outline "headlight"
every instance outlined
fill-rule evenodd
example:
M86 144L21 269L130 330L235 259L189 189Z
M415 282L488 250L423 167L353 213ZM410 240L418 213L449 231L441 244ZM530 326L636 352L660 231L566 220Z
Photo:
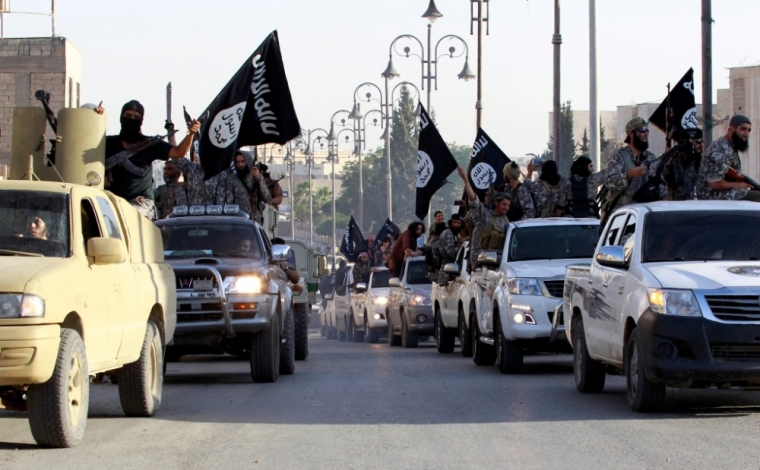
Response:
M249 294L254 294L261 293L262 289L262 282L260 278L256 276L241 276L237 277L230 277L225 280L226 288L228 293Z
M700 308L692 291L686 290L677 290L649 289L649 297L650 307L652 311L659 314L679 316L702 316Z
M410 297L409 304L413 306L427 306L431 305L430 299L423 295L418 294Z
M0 294L0 318L35 318L44 317L45 304L43 299L37 296L28 294Z
M537 280L533 278L508 278L508 289L511 295L526 295L541 296L543 295L539 284Z
M384 296L374 296L376 297L372 297L372 301L373 305L383 306L387 305L388 302L388 298Z

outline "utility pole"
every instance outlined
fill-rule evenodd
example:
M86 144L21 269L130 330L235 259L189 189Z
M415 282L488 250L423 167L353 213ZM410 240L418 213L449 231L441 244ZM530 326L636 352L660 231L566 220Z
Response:
M597 48L596 25L597 21L596 8L596 0L589 0L589 77L590 117L589 121L590 133L590 158L594 165L596 171L601 170L600 118L598 107L597 66Z
M476 125L479 130L482 125L482 112L483 108L482 95L482 64L483 48L482 44L483 40L483 23L489 21L488 16L490 13L489 0L471 0L471 15L475 3L477 3L477 17L472 17L471 26L471 36L473 33L473 23L477 22L477 38L478 42L477 47L477 89L476 112ZM488 12L484 17L483 6L484 2L488 8ZM490 31L490 25L487 26L486 34L488 35Z
M712 28L711 5L711 0L702 0L702 100L703 120L705 149L712 141L713 117L712 106Z
M554 46L554 72L553 95L553 150L554 160L560 170L560 145L561 141L560 132L561 115L560 90L560 49L562 42L560 31L560 0L555 0L554 17L554 33L552 37L552 43Z

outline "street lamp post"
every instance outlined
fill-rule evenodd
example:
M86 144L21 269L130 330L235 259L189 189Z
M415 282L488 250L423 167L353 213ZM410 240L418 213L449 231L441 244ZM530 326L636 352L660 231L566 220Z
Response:
M314 233L313 218L313 206L312 183L312 169L314 162L314 146L318 141L323 147L324 143L320 141L324 136L317 136L315 140L311 138L312 134L316 132L324 132L326 138L328 132L323 129L319 128L307 131L307 145L304 152L307 159L307 170L308 174L307 176L309 188L308 190L309 210L309 241L310 247L313 247L313 237Z
M554 46L554 72L553 95L553 146L554 160L560 170L560 145L561 141L560 128L561 123L560 78L561 76L560 71L560 53L562 41L560 30L560 0L555 0L554 5L554 33L552 37L552 43Z
M483 108L482 97L482 65L483 49L482 45L483 37L483 23L490 25L489 12L490 14L490 7L489 0L471 0L471 36L473 33L473 24L477 22L477 89L476 112L476 123L478 130L482 125L482 112ZM477 16L473 16L475 4L477 4ZM487 12L484 15L483 6L485 2ZM486 34L488 35L491 27L487 25Z
M327 137L328 143L328 151L331 162L332 184L331 182L332 192L332 254L333 258L332 267L332 272L335 272L335 251L337 247L336 224L336 205L335 182L335 163L338 157L338 138L340 133L348 130L347 128L336 133L334 120L337 115L341 113L346 113L350 114L350 112L346 110L339 110L332 114L330 121L330 130Z

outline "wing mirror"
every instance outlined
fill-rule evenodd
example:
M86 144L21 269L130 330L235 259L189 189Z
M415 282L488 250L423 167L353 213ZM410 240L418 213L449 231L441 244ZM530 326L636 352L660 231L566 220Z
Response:
M120 263L125 261L125 254L122 245L122 241L116 238L94 237L87 240L87 256L94 258L96 265L103 265Z
M444 273L448 275L458 275L460 272L460 268L458 264L456 263L448 263L444 265Z
M355 286L355 291L358 293L366 292L367 290L367 284L362 282L363 283L357 283L356 288Z
M274 245L271 247L272 255L272 260L275 262L285 262L290 261L291 253L291 247L288 245Z
M398 277L394 277L389 280L389 286L392 287L401 287L401 282L399 278Z
M603 266L615 268L620 268L624 269L628 267L628 264L626 260L624 248L620 246L602 246L599 250L595 258L598 263Z
M485 266L498 266L499 264L498 253L491 251L487 251L485 252L481 252L478 256L478 264Z

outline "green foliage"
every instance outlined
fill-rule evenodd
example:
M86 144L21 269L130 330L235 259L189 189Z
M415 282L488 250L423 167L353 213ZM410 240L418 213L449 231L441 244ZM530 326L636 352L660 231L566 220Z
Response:
M312 181L312 196L313 218L314 226L318 227L326 220L332 220L332 208L331 204L332 198L332 192L326 187L316 188ZM294 214L296 222L309 223L309 185L306 180L296 187L296 191L294 197Z
M573 117L571 101L567 101L566 103L561 105L560 118L560 145L558 166L560 174L568 175L572 163L576 156L576 150L577 146L573 136ZM556 159L554 155L554 140L552 136L547 144L547 150L542 153L542 159Z

